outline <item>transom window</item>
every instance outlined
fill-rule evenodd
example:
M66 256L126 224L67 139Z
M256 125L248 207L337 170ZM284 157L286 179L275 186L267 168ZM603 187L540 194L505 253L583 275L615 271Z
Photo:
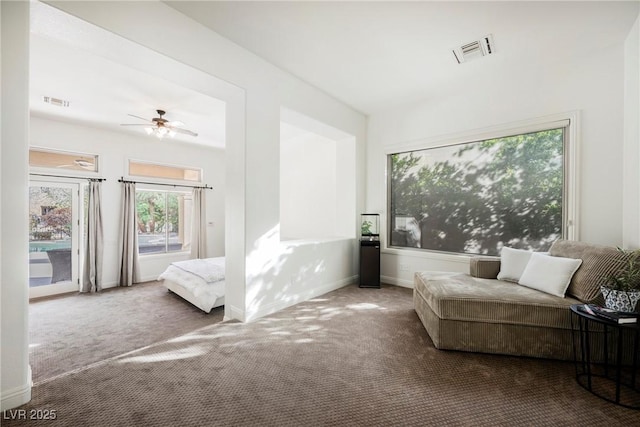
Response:
M67 171L98 172L98 155L58 151L47 149L43 149L32 146L29 150L29 167L39 169L47 169L50 171L62 172Z
M569 120L561 125L557 124L540 130L411 151L388 154L388 246L470 254L498 255L503 246L536 250L545 250L557 239L565 236L568 220L567 210L568 164L567 158Z
M136 177L158 178L175 181L202 182L202 169L198 168L167 165L158 164L134 160L129 160L129 176Z

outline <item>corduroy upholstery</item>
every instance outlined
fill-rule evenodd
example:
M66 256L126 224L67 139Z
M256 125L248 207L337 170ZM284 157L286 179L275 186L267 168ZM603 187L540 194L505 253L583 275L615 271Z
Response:
M470 261L470 275L474 277L489 279L496 279L500 271L500 258L484 257L473 257Z
M582 302L602 304L603 300L600 288L610 274L618 272L626 263L630 256L612 247L593 245L581 242L562 240L557 240L550 248L549 255L583 260L582 264L573 276L566 293L573 296Z
M435 346L440 349L457 350L568 360L573 358L570 305L585 302L600 302L602 297L599 292L600 279L619 264L619 257L615 256L616 249L574 242L558 241L551 246L550 255L583 259L583 263L573 277L569 290L564 298L558 297L513 283L494 279L499 269L499 259L486 257L471 259L470 274L439 272L417 272L414 277L414 306L418 316L432 339ZM594 354L601 353L602 349L595 349ZM594 339L593 343L600 343L600 339ZM598 293L594 291L596 284Z
M570 321L567 310L571 304L580 304L579 300L570 297L562 298L509 282L495 279L482 279L459 273L424 272L415 274L414 288L428 304L433 312L442 319L463 321L497 323L532 326L555 327L570 329Z

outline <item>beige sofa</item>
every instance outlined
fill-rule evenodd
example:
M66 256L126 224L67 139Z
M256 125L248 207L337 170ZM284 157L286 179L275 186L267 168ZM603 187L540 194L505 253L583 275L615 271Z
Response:
M413 298L415 310L437 349L441 349L491 353L568 360L573 359L573 351L569 305L581 303L602 303L600 287L603 278L619 267L621 254L614 248L563 240L559 240L550 247L550 255L567 258L582 259L582 264L573 276L564 298L552 295L513 283L495 279L500 269L500 260L496 258L472 258L470 274L435 272L415 273Z

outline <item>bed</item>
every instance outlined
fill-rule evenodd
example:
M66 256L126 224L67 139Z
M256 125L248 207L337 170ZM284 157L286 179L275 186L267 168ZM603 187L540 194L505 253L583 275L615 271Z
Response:
M158 278L168 290L176 294L205 312L208 313L214 308L224 305L225 285L225 257L216 257L218 258L195 259L171 263L169 266Z

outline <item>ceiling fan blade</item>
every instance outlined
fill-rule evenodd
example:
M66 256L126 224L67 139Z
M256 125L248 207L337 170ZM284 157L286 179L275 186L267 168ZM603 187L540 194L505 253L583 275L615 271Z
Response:
M147 126L145 127L155 126L152 124L120 124L120 126Z
M180 121L173 121L165 123L165 126L172 127L179 127L184 126L184 123Z
M131 114L127 114L132 117L133 117L149 122L153 121L152 120L141 117L136 115Z
M171 130L177 133L181 133L189 135L196 137L198 136L198 134L192 131L187 129L177 128L171 128Z

